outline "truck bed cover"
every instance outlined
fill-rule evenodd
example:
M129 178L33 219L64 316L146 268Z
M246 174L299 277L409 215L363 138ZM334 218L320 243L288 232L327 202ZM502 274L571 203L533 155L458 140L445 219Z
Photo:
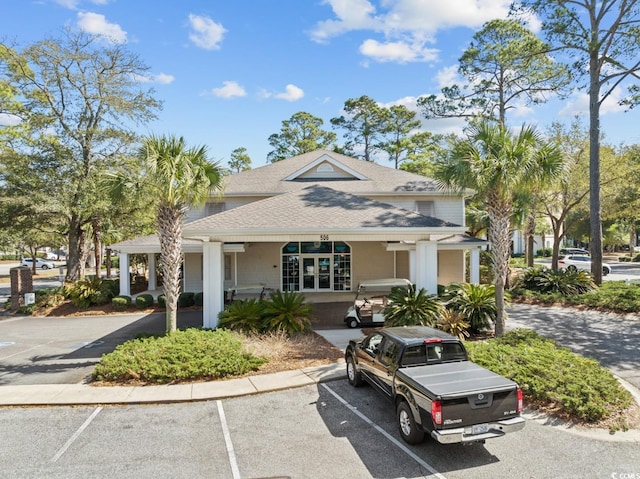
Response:
M434 395L443 399L451 397L457 397L467 394L472 394L477 391L488 392L494 392L517 387L516 383L469 361L456 362L399 368L395 373L416 390L426 389Z

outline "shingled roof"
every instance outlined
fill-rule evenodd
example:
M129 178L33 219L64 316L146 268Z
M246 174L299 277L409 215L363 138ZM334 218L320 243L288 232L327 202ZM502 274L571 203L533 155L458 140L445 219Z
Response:
M444 194L434 180L417 174L395 169L325 150L318 150L225 177L224 196L255 195L272 195L299 190L306 187L311 182L330 184L332 189L358 194L397 194L409 193ZM342 170L348 178L324 179L319 180L305 179L302 174L310 167L326 161Z
M460 226L439 219L396 207L392 205L343 192L324 186L307 184L302 189L257 201L186 224L184 228L185 235L195 235L213 231L219 232L245 230L296 230L382 228L426 228L435 229Z

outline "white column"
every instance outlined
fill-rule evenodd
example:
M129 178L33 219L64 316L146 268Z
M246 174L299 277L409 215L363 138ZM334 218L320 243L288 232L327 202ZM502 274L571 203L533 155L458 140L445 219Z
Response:
M475 284L479 284L480 280L480 249L470 249L470 283Z
M153 291L157 289L156 280L156 257L155 253L148 253L149 278L148 283L148 290Z
M130 268L129 253L119 253L119 275L120 295L126 296L130 296Z
M415 282L417 290L424 288L429 294L437 294L437 277L438 267L437 244L435 241L416 241L416 280Z
M224 262L223 243L219 242L203 242L203 327L212 329L216 327L218 322L218 314L224 310Z

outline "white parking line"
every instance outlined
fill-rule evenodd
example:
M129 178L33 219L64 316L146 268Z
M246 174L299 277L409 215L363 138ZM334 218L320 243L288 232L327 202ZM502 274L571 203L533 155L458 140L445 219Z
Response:
M38 348L45 346L54 342L55 341L51 340L46 343L38 345L28 349L12 354L8 356L0 357L0 361L19 355Z
M231 439L222 403L220 400L216 401L222 429L231 468L233 477L235 479L239 479L241 478L233 445Z
M402 443L387 432L380 426L375 423L370 419L329 387L324 382L320 385L325 389L347 408L369 425L375 429L402 451L414 460L433 475L439 479L446 479L446 477L439 473L436 469L414 453Z
M102 406L98 406L91 415L80 427L71 437L65 444L56 454L51 460L52 463L58 462L57 461L75 441L80 435L99 413L102 409Z

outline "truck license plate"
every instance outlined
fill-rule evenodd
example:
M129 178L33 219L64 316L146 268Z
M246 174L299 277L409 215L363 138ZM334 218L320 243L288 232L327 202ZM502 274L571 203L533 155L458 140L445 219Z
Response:
M485 433L489 431L489 425L486 423L482 424L474 425L472 427L472 435L481 434Z

